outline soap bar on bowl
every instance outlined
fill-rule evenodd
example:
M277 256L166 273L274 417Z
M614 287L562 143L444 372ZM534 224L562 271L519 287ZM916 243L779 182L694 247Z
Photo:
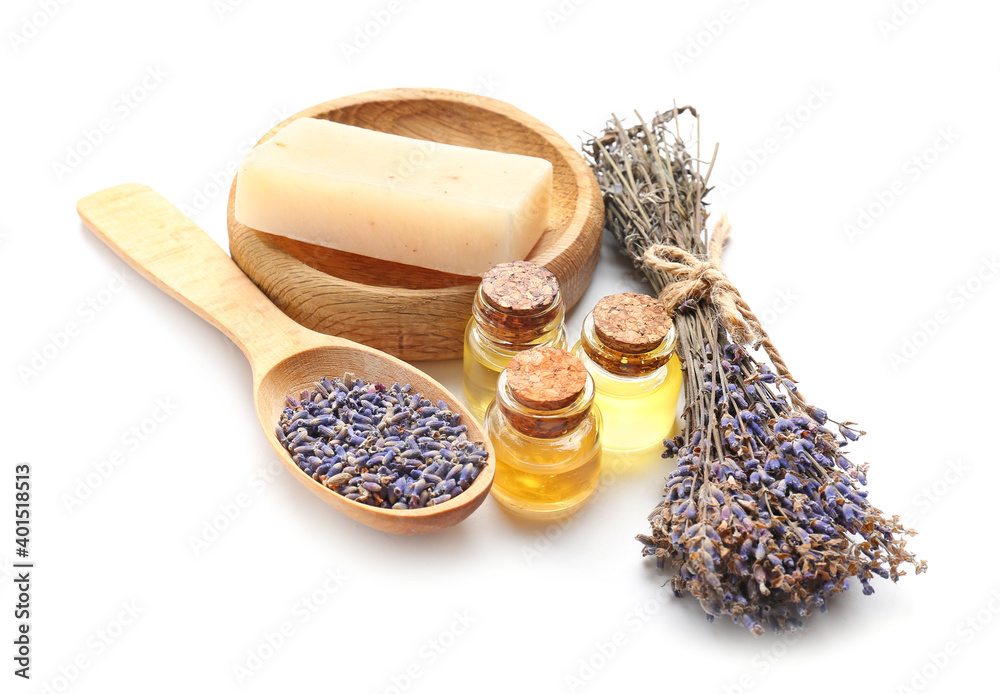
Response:
M545 159L418 140L319 119L298 118L250 151L238 172L235 195L235 219L256 230L374 258L428 268L459 275L480 275L496 264L525 258L547 227L552 188L552 165Z

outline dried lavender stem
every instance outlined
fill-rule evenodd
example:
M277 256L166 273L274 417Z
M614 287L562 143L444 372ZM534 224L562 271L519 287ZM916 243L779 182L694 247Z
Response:
M905 562L922 572L927 566L905 550L904 530L895 516L887 519L867 501L865 469L846 460L844 447L864 433L828 418L825 412L808 404L789 375L787 366L750 309L718 267L727 231L724 226L709 239L705 226L707 179L700 174L700 158L691 156L680 132L680 117L689 113L701 131L694 108L676 108L628 130L614 116L603 135L587 143L587 152L605 197L607 224L624 252L647 277L655 293L674 307L686 399L683 434L665 443L665 458L676 454L678 466L668 477L663 500L650 516L651 535L641 537L645 554L675 566L674 590L694 594L710 618L725 614L754 633L795 628L814 608L824 610L827 598L845 589L851 576L858 577L866 594L873 592L868 580L874 575L897 580ZM748 342L760 344L768 361L758 361L743 349ZM822 425L837 424L842 439ZM689 284L681 290L677 276Z

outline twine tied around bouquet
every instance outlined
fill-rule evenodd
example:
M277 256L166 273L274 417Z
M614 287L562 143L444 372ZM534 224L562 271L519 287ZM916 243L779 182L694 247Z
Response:
M679 247L665 244L657 244L650 247L644 253L643 262L651 267L675 278L660 293L659 300L671 314L685 301L708 298L714 306L720 322L736 343L742 346L750 345L755 349L762 346L775 367L777 374L782 377L791 379L786 365L761 324L733 283L721 269L721 255L732 228L727 215L723 214L714 227L709 243L708 257L703 260Z

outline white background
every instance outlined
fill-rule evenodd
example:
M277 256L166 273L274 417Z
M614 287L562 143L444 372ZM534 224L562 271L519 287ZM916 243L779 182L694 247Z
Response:
M206 0L165 3L6 0L0 19L3 153L0 171L0 281L4 310L0 554L0 689L6 692L243 691L431 692L502 691L998 691L991 676L1000 635L1000 583L995 545L997 230L995 215L1000 12L994 3L881 0L831 3L717 1L708 3L514 0L498 4L412 0L329 3ZM348 521L280 470L255 421L247 363L221 335L131 272L115 281L125 265L78 222L74 202L90 192L125 181L145 182L188 211L225 248L224 173L274 120L340 95L395 86L432 86L488 93L539 117L575 145L609 116L692 103L702 112L703 153L719 142L713 211L729 211L735 228L725 267L762 318L812 402L868 430L853 458L870 462L870 498L883 510L907 516L920 533L910 544L931 569L863 596L856 584L798 637L753 637L727 620L708 624L693 598L674 599L636 541L660 495L666 465L621 477L573 521L560 527L513 522L490 500L465 523L430 537L390 537ZM32 680L13 677L13 470L18 460L33 463ZM572 334L601 295L641 287L607 241L594 282L568 320ZM430 374L460 393L459 363L423 364ZM128 432L168 410L141 442ZM105 121L107 133L89 148L86 134Z

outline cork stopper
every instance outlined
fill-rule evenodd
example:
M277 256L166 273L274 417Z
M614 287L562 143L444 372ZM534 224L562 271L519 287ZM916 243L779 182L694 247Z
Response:
M540 438L556 438L575 428L588 417L593 399L593 386L585 367L579 359L563 349L541 346L517 354L509 363L501 377L504 395L498 390L497 403L510 425L521 433ZM581 394L590 393L582 399Z
M495 266L485 273L482 280L482 291L486 302L499 311L508 315L519 316L539 313L552 306L559 296L559 285L555 276L548 269L529 261L514 261Z
M586 384L587 373L582 361L563 349L551 347L538 347L520 353L511 359L507 367L507 383L513 398L526 407L537 410L557 410L567 406L579 397Z
M593 311L594 329L600 339L610 348L625 354L640 354L657 348L672 328L672 321L666 309L655 299L647 295L632 293L622 293L604 297L598 301Z

